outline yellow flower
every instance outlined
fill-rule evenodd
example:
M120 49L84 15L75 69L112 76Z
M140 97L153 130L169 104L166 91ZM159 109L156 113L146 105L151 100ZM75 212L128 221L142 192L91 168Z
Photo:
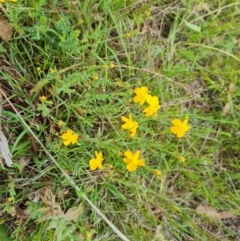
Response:
M97 168L102 169L103 169L103 167L102 163L104 159L102 156L102 155L101 151L99 154L96 150L95 153L96 158L91 159L89 162L90 170L96 170Z
M12 2L17 2L17 0L9 0Z
M154 96L148 95L146 99L146 101L149 105L149 106L143 110L143 114L144 112L146 116L157 115L157 111L160 109L159 100L157 96Z
M139 159L140 155L140 150L138 150L134 153L130 152L132 151L127 150L124 154L125 158L123 158L123 160L126 164L127 162L127 167L128 171L130 171L131 172L136 170L138 166L145 166L145 164L143 160Z
M99 79L98 75L95 75L91 78L95 81L97 81Z
M41 67L37 67L36 69L39 73L41 71Z
M116 83L115 81L116 86L120 87L122 84L122 83L121 79L116 79Z
M0 3L4 3L6 1L4 0L0 0Z
M110 63L109 66L110 70L111 69L115 68L115 64L114 63Z
M55 72L54 69L50 68L49 72L51 73L49 74L53 74Z
M178 138L182 138L191 127L188 124L188 117L186 117L184 121L179 120L181 119L176 118L172 120L172 124L174 125L170 128L171 133L176 134L176 135Z
M134 102L137 103L139 102L140 105L144 104L147 98L148 94L148 88L144 86L139 88L136 88L134 91L136 95L133 99Z
M7 202L12 202L13 198L9 197L7 198Z
M77 143L78 138L78 134L73 134L73 131L69 129L69 130L66 131L68 132L63 133L62 136L61 136L64 141L63 144L66 146L70 145L68 144L73 144Z
M161 171L157 169L155 169L154 168L153 173L155 176L160 176L161 175Z
M122 118L121 116L122 121L123 121L126 123L121 126L123 130L124 129L129 130L129 133L130 137L134 137L136 135L136 131L138 127L138 122L132 120L132 116L133 115L129 114L129 118L123 116Z
M184 161L185 163L185 158L181 156L179 158L179 162L183 163Z
M44 96L39 97L39 99L41 102L45 102L47 99L47 97L43 95Z

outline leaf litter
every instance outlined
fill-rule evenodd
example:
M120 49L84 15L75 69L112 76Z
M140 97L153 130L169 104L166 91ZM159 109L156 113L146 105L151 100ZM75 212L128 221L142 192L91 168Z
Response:
M225 211L219 212L214 208L210 206L205 206L201 205L196 208L197 213L205 215L210 218L218 220L222 220L232 218L236 216L234 211Z
M0 16L0 36L2 40L7 41L10 39L11 39L13 32L13 27L8 23L7 19L2 16Z

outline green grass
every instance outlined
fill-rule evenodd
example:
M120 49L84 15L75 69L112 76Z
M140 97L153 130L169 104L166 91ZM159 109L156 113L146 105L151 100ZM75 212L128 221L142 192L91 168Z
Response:
M8 139L13 161L13 167L1 166L0 205L0 223L7 227L7 233L12 240L70 241L75 240L122 240L89 204L85 196L131 241L166 240L188 241L192 240L235 241L239 236L240 195L239 191L240 125L240 103L239 38L240 4L235 1L223 0L205 1L201 0L183 1L111 1L107 0L97 1L34 1L20 0L16 3L6 2L1 5L1 14L8 18L15 31L11 39L0 43L1 58L0 75L1 88L12 104L3 97L1 120L2 130ZM153 95L158 96L161 107L156 118L143 116L143 107L133 102L134 89L146 85ZM121 156L128 149L134 152L139 149L147 166L138 168L136 172L128 172ZM174 118L183 119L188 115L191 128L183 138L179 139L170 132L171 122ZM140 123L135 138L129 138L127 131L121 129L121 117L130 114ZM232 218L218 220L196 211L199 206L213 207L219 212L226 211L235 213ZM89 162L94 156L94 151L103 152L105 170L90 171ZM79 135L78 144L64 147L61 135L69 128ZM59 206L64 213L80 205L82 209L76 222L60 216ZM153 174L154 168L161 171L160 177ZM43 103L38 99L46 95L47 101ZM180 156L185 157L185 162L178 161ZM43 144L48 154L39 143ZM8 202L10 196L13 200Z

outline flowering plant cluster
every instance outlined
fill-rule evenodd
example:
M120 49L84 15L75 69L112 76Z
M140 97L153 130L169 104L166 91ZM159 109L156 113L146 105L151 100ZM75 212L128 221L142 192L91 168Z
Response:
M152 116L157 117L157 112L160 108L159 100L157 96L152 96L149 92L147 87L143 86L134 90L135 95L133 101L141 106L146 103L147 105L142 111L146 117ZM123 161L126 165L127 170L130 172L136 171L137 167L144 167L145 163L143 159L140 158L141 153L140 150L133 152L127 149L124 153ZM188 124L188 116L182 122L179 118L172 119L172 125L170 128L171 133L176 135L178 138L182 138L190 128ZM135 119L134 121L131 113L127 116L122 116L121 119L124 123L120 126L123 130L127 130L130 137L133 138L135 137L139 124ZM89 159L89 164L90 170L94 171L98 168L100 169L104 169L103 163L104 159L102 152L95 151L95 158ZM79 135L75 133L69 129L64 133L62 134L63 144L67 146L71 144L76 144L78 140ZM152 171L157 177L162 173L156 169ZM43 103L46 100L43 95L40 99ZM179 161L184 162L186 158L181 157Z
M157 111L160 109L159 100L157 96L153 96L148 93L148 88L144 86L143 87L137 88L136 87L135 91L134 91L136 95L133 99L134 103L140 103L138 104L143 105L146 101L148 105L143 111L147 117L152 115L157 116Z

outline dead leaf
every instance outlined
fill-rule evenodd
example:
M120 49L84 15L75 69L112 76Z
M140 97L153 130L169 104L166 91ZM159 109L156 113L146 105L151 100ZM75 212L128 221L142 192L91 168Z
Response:
M80 205L77 207L73 207L68 209L68 211L61 217L65 217L68 221L71 221L76 222L77 221L79 216L83 213L84 209L84 206L81 202Z
M200 12L205 11L209 13L210 11L211 13L211 8L209 4L207 3L201 2L203 3L197 4L194 6L194 11Z
M201 205L196 208L197 213L206 215L207 216L210 218L216 219L217 220L221 220L231 218L235 216L234 213L235 212L230 211L216 212L218 211L214 208L210 206L205 206Z
M230 83L229 86L229 92L232 93L236 91L234 83Z
M146 23L147 22L143 22L143 25L141 29L141 33L143 36L146 32L147 34L148 28L148 27Z
M232 99L230 93L228 93L228 101L225 105L223 109L223 113L222 111L223 116L224 116L228 113L232 111Z
M11 154L9 149L8 142L5 136L1 130L0 131L0 156L2 156L5 161L6 165L9 167L13 166L12 165Z
M82 203L77 207L73 207L68 209L66 213L63 212L59 203L56 202L56 198L54 194L52 192L49 187L44 187L40 189L35 193L35 198L32 200L36 202L36 199L38 202L40 198L45 205L45 207L39 208L37 211L45 214L42 217L38 219L38 222L43 222L43 221L51 219L53 217L61 217L67 219L65 220L76 222L81 214L83 213L85 207Z
M224 212L220 212L220 216L221 220L224 219L228 219L234 217L235 217L235 216L234 212L228 211L222 211Z
M231 109L231 103L227 102L223 108L223 113L222 113L224 117Z
M13 27L8 23L7 19L2 16L0 16L0 38L1 36L2 40L7 41L12 37L13 31Z
M31 158L27 157L21 157L21 159L20 157L18 161L19 165L19 170L21 174L23 170L26 165L28 165L31 160Z
M162 241L166 241L166 240L163 234L162 235L162 230L161 225L158 225L156 230L155 233L154 238L157 238L157 240Z

